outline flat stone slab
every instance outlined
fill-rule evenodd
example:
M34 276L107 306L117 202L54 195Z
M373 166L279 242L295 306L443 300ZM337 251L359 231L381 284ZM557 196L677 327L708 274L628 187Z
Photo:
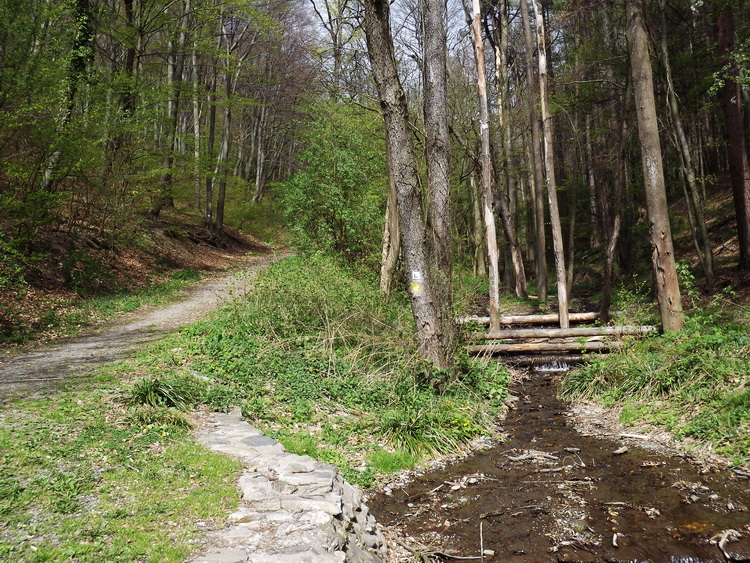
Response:
M204 551L189 562L196 563L378 563L386 561L387 547L383 536L362 500L361 492L343 479L335 467L304 456L286 452L283 446L243 420L238 409L230 413L212 413L210 419L197 434L198 441L211 449L239 459L245 467L237 483L242 497L236 512L227 516L227 526L209 537Z

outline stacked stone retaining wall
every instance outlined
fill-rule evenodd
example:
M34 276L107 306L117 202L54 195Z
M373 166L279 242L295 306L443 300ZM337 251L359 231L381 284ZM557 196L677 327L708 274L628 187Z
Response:
M344 480L335 467L315 461L310 457L289 453L277 442L242 420L239 410L230 414L214 413L198 433L198 440L212 450L227 454L242 461L244 468L238 483L242 496L238 510L228 518L228 528L219 531L209 539L208 548L191 563L378 563L386 560L387 550L383 535L377 529L374 517L370 514L359 490Z

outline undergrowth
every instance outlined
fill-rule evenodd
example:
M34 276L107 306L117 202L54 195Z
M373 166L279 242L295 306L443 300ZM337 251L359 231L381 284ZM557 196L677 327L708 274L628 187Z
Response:
M730 457L736 465L750 463L750 328L746 321L732 319L727 316L726 297L718 296L713 302L701 304L695 299L694 306L686 316L684 328L680 331L629 342L618 352L592 359L588 365L572 372L563 383L560 393L567 398L578 397L598 400L622 407L621 421L626 424L645 422L663 426L679 437L690 436L710 443L716 452ZM686 292L688 303L693 302L690 292Z
M193 541L203 537L207 529L218 528L239 498L234 484L240 464L220 455L211 453L188 438L190 423L185 413L156 401L154 406L129 407L120 398L121 384L98 382L55 393L53 397L15 401L0 412L0 561L47 561L183 561L194 549Z
M406 302L395 297L386 301L378 291L376 280L369 280L331 258L320 255L290 258L259 274L252 293L217 312L212 319L189 326L143 361L150 366L147 377L132 389L132 396L151 406L175 406L182 402L205 403L212 409L226 410L237 404L245 416L296 453L305 453L341 467L346 477L366 487L372 484L379 474L400 465L408 468L418 459L463 448L473 438L486 431L502 405L509 376L501 365L461 357L451 373L436 371L420 360L414 347L413 322ZM195 379L196 372L209 381ZM158 381L160 392L153 390Z

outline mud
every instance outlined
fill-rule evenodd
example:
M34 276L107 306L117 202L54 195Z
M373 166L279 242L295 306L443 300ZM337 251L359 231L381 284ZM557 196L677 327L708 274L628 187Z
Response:
M448 467L418 477L405 486L392 486L368 501L373 513L392 539L393 561L416 560L472 560L489 562L604 561L683 562L750 561L750 480L729 471L696 464L688 459L670 454L662 447L645 448L647 441L637 437L616 441L578 433L570 407L555 397L559 373L527 372L510 390L519 399L502 426L509 440Z

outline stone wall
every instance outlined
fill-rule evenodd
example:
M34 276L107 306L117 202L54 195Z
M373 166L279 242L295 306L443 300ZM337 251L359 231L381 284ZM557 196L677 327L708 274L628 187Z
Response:
M198 440L211 449L242 460L244 468L238 483L242 496L238 511L228 517L228 527L217 532L209 538L205 552L192 559L192 563L320 563L337 562L375 563L386 561L387 550L384 538L363 501L361 492L343 479L336 467L318 462L309 457L289 453L277 442L242 420L239 410L229 414L213 413L197 434Z

